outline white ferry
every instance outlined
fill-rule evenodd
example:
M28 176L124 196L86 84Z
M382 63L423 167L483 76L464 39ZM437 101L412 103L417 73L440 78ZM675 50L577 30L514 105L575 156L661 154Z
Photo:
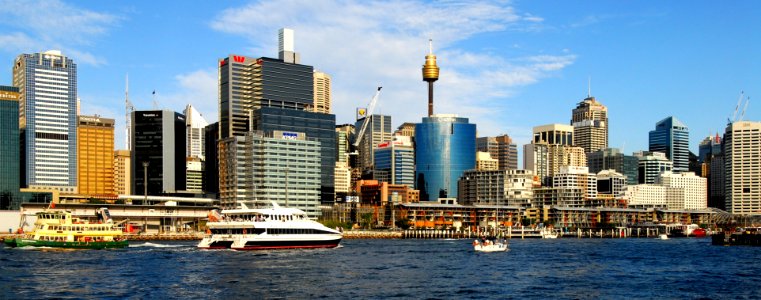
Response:
M207 234L196 247L204 249L266 250L272 249L313 248L332 248L337 246L342 238L342 233L336 230L328 228L317 222L309 219L306 213L298 209L280 207L276 202L271 202L271 207L255 208L249 208L241 202L239 209L223 210L220 215L217 211L210 211L207 226Z

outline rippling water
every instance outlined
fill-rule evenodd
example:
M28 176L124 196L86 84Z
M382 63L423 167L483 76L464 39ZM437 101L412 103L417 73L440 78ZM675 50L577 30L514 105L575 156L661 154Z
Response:
M680 299L703 298L761 298L761 248L712 246L709 239L593 239L519 240L510 240L510 251L502 253L474 253L469 240L346 240L336 249L263 251L197 250L194 242L133 242L127 249L107 250L0 249L0 285L3 298L132 298L137 299L198 298L241 299L276 298L305 299L388 298L392 297L421 299L546 298L606 299L615 298L669 298Z

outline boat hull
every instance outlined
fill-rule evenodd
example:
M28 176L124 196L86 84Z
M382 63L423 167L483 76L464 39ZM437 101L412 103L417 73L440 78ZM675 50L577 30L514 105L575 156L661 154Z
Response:
M223 249L246 250L265 250L288 249L330 248L338 247L342 239L341 237L333 239L315 239L311 240L307 239L252 239L248 240L243 243L230 240L217 240L213 242L201 241L197 247L201 249Z
M29 239L16 238L10 245L6 239L5 244L14 247L43 247L58 248L81 249L96 249L119 248L123 248L128 246L128 242L126 240L120 241L94 242L71 242L49 241L44 241Z

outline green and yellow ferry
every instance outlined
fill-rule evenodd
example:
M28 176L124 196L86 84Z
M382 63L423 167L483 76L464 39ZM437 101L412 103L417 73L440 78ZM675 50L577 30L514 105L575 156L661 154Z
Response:
M118 229L111 219L107 209L101 207L98 211L99 223L93 223L73 217L69 211L47 211L36 213L37 218L33 231L15 239L5 239L5 245L12 247L41 247L85 249L123 248L128 246L128 242L124 237L122 231Z

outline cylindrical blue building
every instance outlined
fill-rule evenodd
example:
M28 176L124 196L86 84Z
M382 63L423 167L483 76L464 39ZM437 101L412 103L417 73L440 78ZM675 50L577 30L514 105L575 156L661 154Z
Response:
M415 125L415 160L416 166L415 179L416 187L420 192L420 201L434 201L440 198L457 197L457 181L464 171L475 168L476 160L476 124L470 124L467 118L461 118L454 115L439 114L423 118L421 123Z

